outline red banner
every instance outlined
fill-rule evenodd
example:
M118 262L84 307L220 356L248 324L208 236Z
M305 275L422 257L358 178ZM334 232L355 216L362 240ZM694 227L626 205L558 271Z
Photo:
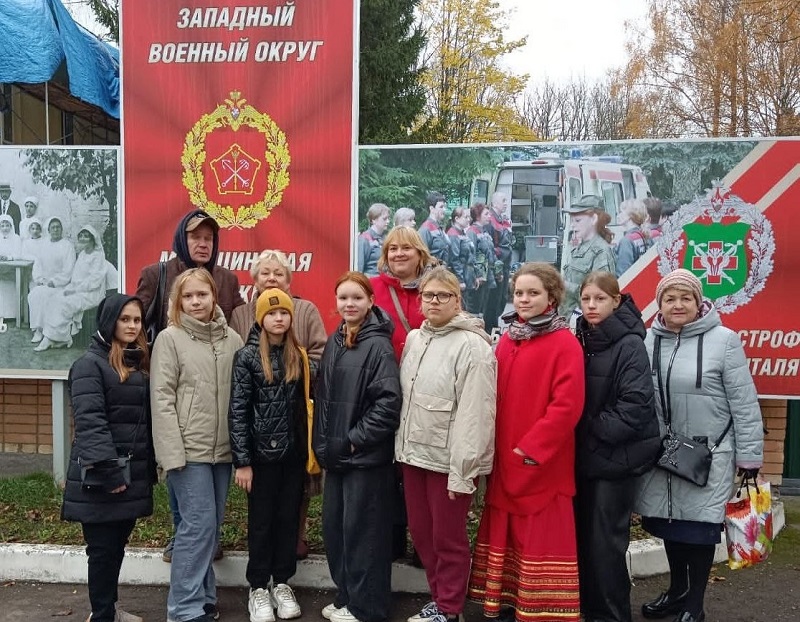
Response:
M657 312L654 293L657 282L670 268L683 267L693 270L703 281L705 295L714 300L725 325L738 333L745 348L751 372L761 397L797 397L800 393L800 329L794 303L798 299L797 276L800 272L800 254L795 246L794 224L800 199L800 141L792 138L762 142L709 193L682 207L655 247L623 276L620 282L642 308L645 321L649 322Z
M294 263L293 293L315 301L329 325L335 323L332 284L350 265L352 161L355 142L353 121L354 7L349 0L301 0L276 3L248 0L212 5L196 0L125 3L122 18L124 168L125 172L125 291L134 291L142 267L168 257L176 224L187 211L198 207L211 213L221 225L219 264L236 272L247 299L252 295L250 267L261 249L283 249Z

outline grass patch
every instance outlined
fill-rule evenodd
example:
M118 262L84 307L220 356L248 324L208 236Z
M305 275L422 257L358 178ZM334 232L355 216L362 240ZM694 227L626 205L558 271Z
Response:
M16 542L64 545L84 545L80 523L62 521L60 515L63 493L49 474L42 473L0 480L0 542L9 543ZM172 521L168 504L166 486L162 482L154 487L154 511L152 515L138 520L130 539L129 546L157 548L164 546L172 533ZM247 550L247 503L245 493L237 486L231 486L221 535L223 547L228 550ZM321 497L311 500L308 526L309 546L314 551L322 551L322 543L320 517L321 511Z
M0 542L66 545L84 545L80 523L62 521L60 517L62 498L62 491L54 482L50 474L41 473L0 480ZM161 482L154 487L154 511L152 516L139 519L131 536L129 545L135 547L159 548L164 546L172 533L172 521L167 499L166 486ZM226 550L247 550L247 502L245 493L237 486L231 485L221 537L223 546ZM324 553L321 524L321 495L312 499L309 510L307 528L309 548L314 553ZM474 543L482 511L484 494L481 486L468 516L468 531L470 542ZM640 539L647 536L634 520L631 535L632 539Z

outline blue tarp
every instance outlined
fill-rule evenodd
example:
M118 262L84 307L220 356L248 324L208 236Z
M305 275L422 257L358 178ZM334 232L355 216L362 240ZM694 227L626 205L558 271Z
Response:
M62 61L66 60L71 95L98 106L117 119L120 115L119 62L119 50L101 41L76 23L63 5L61 0L1 0L0 5L0 83L40 83L49 81Z

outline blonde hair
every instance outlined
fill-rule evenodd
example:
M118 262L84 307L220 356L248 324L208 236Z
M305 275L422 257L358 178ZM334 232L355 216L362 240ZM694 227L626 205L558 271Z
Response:
M378 218L383 215L389 216L390 211L388 206L382 203L375 203L370 206L366 214L367 220L371 223Z
M419 252L420 258L419 264L416 271L417 275L421 274L425 267L432 262L432 258L426 244L422 240L417 231L409 227L398 227L391 230L387 235L384 241L380 257L377 265L380 272L388 269L388 250L391 245L396 245L409 244Z
M287 280L290 284L292 276L292 267L285 253L279 250L266 249L261 252L256 260L251 267L250 271L251 277L255 280L259 272L262 263L268 261L273 261L281 265L287 271Z
M459 282L456 276L446 268L442 266L437 266L424 274L419 283L418 289L421 294L424 289L430 282L435 281L441 283L448 292L455 295L460 305L461 299L461 291Z
M218 300L217 286L210 272L204 268L191 268L178 275L172 287L169 298L169 319L175 326L181 326L181 316L182 310L181 299L184 287L189 278L196 278L210 287L213 303L213 307L216 308Z
M621 202L620 205L620 209L627 212L632 222L638 226L642 225L648 217L647 209L644 201L637 199L629 199Z

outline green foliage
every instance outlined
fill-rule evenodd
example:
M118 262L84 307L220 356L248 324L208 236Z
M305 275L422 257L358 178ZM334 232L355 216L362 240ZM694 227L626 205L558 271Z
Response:
M69 190L86 200L93 199L108 206L109 214L103 237L103 244L107 259L116 264L117 252L117 206L118 178L116 150L110 149L81 149L59 150L28 149L23 151L24 167L29 170L34 181L60 192Z
M420 26L415 23L415 10L420 0L361 0L360 23L359 144L390 144L408 142L410 130L424 107L424 93L419 82L421 70L416 64L425 41Z
M107 29L107 33L103 38L119 43L119 0L88 0L89 5L95 15L96 20L105 28Z
M428 216L424 209L425 195L432 190L442 192L450 201L468 205L470 201L470 188L473 177L494 169L497 163L503 160L503 150L498 148L468 147L448 148L408 148L375 150L363 149L359 150L359 216L362 220L370 204L377 202L385 203L395 210L400 207L410 207L416 211L418 223Z
M536 136L524 124L513 104L524 88L528 75L518 76L504 69L501 62L504 56L526 45L526 38L510 41L503 39L508 15L496 0L420 0L420 14L427 41L421 60L423 66L422 83L426 93L426 108L416 136L421 142L480 142L533 140Z

